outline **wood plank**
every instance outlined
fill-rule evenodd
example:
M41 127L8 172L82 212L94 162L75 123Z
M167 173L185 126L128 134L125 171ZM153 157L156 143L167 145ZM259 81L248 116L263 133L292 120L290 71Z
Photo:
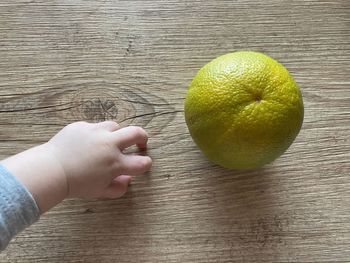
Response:
M302 0L290 1L223 1L180 1L176 0L130 1L82 1L3 0L0 7L0 158L46 141L66 124L77 120L96 121L113 119L125 125L140 125L150 133L150 155L155 162L152 172L135 180L127 195L119 200L67 200L42 217L40 221L19 235L0 256L0 262L336 262L348 262L350 257L350 92L350 6L347 0L327 1ZM295 142L281 158L259 170L241 172L222 169L208 162L191 140L184 121L183 104L188 86L198 69L213 58L235 50L254 50L263 52L277 59L287 67L301 86L305 104L305 120L301 131Z

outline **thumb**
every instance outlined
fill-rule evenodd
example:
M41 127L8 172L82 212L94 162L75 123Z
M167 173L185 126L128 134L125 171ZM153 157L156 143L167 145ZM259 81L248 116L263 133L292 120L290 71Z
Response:
M127 192L127 188L129 184L131 181L131 176L123 175L121 175L114 179L104 192L104 196L108 198L112 198L113 199L118 198L122 196Z

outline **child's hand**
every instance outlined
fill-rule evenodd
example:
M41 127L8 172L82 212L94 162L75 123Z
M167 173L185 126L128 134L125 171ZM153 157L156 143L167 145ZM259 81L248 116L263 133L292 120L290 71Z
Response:
M131 155L124 154L123 150L135 144L140 148L146 148L148 139L147 134L142 128L133 126L120 129L115 122L107 121L95 124L83 122L76 122L65 127L48 142L10 157L0 162L20 180L33 195L42 214L68 197L96 198L100 197L115 198L122 196L126 191L132 176L144 173L150 169L152 164L151 158L147 156Z
M124 154L123 150L133 145L137 145L140 148L146 148L148 138L147 134L141 127L131 126L124 128L119 128L115 122L109 121L99 123L95 124L82 122L78 122L68 125L52 138L47 145L63 169L68 189L67 190L69 196L73 197L94 198L99 197L116 198L121 196L127 191L127 187L133 175L138 175L147 171L151 168L152 162L151 158L147 156L133 155Z

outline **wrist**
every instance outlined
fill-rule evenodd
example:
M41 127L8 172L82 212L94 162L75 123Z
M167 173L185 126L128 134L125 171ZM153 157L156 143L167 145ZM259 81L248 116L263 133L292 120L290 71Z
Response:
M49 142L48 142L38 146L43 148L42 149L48 159L48 162L51 164L54 176L52 178L56 180L59 190L60 188L60 196L63 196L62 200L68 197L69 193L69 186L68 181L64 167L62 164L55 151L55 146L53 145Z
M68 196L68 190L66 180L63 168L59 162L55 157L51 149L49 144L46 143L20 153L2 161L4 165L28 190L33 196L36 201L41 213L44 213L59 203Z

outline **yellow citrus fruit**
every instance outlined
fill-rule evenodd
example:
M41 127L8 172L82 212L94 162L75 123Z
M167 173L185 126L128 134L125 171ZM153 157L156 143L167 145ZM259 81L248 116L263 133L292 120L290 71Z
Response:
M213 60L200 69L190 85L185 103L185 119L192 138L205 155L213 162L226 168L241 169L250 169L260 167L274 160L285 152L295 139L302 126L304 111L302 95L298 86L286 68L275 60L261 53L248 51L242 51L223 55Z

